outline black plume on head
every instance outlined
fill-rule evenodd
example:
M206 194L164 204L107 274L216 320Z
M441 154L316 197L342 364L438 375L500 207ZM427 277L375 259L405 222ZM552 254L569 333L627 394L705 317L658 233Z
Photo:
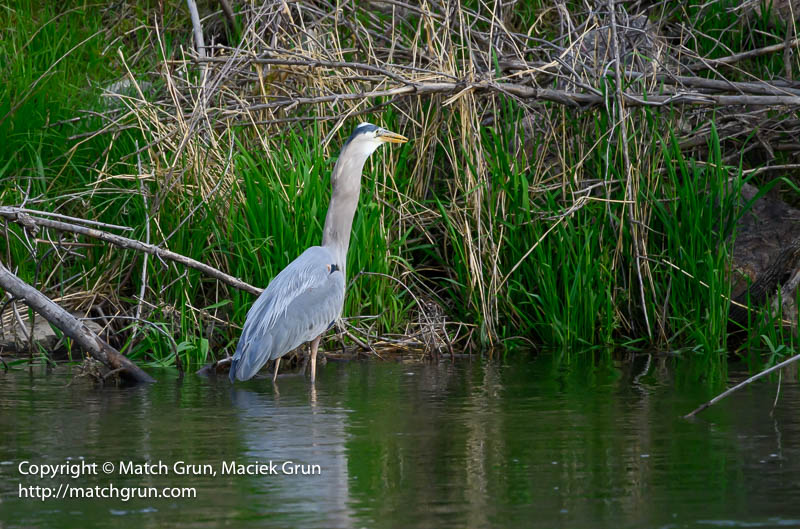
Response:
M351 142L356 136L369 132L376 131L379 127L368 123L361 123L356 127L351 135L345 143L345 146Z

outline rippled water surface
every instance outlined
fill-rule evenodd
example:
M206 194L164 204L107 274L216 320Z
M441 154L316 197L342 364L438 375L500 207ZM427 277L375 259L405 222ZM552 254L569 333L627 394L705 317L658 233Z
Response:
M189 375L180 382L172 372L154 372L159 383L129 389L96 389L71 380L70 368L0 371L0 528L66 527L409 527L588 527L800 527L800 387L784 380L777 406L771 413L777 382L756 384L687 422L679 417L713 394L664 361L640 362L624 367L558 367L550 356L527 363L504 364L461 361L434 366L379 363L329 363L319 374L315 391L302 375L280 377L277 390L265 379L236 384ZM139 498L45 499L19 497L36 486L74 494L77 487L109 494L111 484L116 490L193 488L196 498ZM97 474L50 479L20 474L31 465L83 462L97 464ZM226 465L274 464L275 474L237 475L224 473ZM119 465L163 462L161 474L134 475ZM176 475L177 461L213 471L210 475ZM287 475L282 464L297 464L313 475Z

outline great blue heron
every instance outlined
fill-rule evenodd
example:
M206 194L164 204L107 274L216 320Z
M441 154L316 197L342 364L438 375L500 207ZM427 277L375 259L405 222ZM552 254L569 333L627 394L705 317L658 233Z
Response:
M276 360L273 381L277 375L280 358L302 344L311 341L311 383L315 381L316 355L322 334L331 327L342 312L345 293L345 275L346 259L354 214L358 203L363 166L370 155L384 142L401 143L408 141L405 137L368 123L359 124L343 147L331 175L332 193L323 230L322 245L308 248L273 279L248 312L239 343L230 365L230 381L251 379L271 358Z

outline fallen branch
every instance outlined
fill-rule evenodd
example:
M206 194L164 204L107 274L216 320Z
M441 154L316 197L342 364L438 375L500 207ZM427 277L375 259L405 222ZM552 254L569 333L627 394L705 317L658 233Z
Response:
M35 311L73 340L93 357L112 370L116 370L125 377L136 382L154 382L155 380L111 346L105 342L81 322L35 288L21 280L0 263L0 287L12 294L15 298L23 300Z
M200 271L225 283L235 288L246 291L258 296L262 290L215 268L185 256L157 246L103 231L54 220L35 217L25 214L15 207L0 207L0 216L29 227L33 225L89 236L115 245L127 249L132 249L156 256L162 259L171 260Z
M749 378L724 392L705 403L689 413L683 416L683 418L690 418L733 393L745 386L763 377L796 361L800 360L800 353L784 361Z
M470 83L460 82L420 82L390 89L356 93L337 94L317 97L287 97L276 101L229 109L226 113L236 113L246 110L250 112L301 105L327 103L383 97L396 97L439 94L494 93L500 93L526 100L548 101L569 106L588 106L605 105L605 96L587 93L552 89L537 88L521 84L479 81ZM623 92L624 105L632 107L682 105L709 106L713 105L724 106L739 105L772 106L787 105L800 106L800 95L723 95L687 92L679 92L671 94L652 94Z

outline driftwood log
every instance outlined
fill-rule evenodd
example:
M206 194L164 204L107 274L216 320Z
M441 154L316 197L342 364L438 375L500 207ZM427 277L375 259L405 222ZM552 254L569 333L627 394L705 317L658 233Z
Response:
M105 342L85 325L39 291L19 278L0 263L0 286L18 299L24 300L26 304L75 341L82 348L89 352L92 357L100 361L112 370L119 372L122 377L134 382L153 382L155 380L115 349Z

